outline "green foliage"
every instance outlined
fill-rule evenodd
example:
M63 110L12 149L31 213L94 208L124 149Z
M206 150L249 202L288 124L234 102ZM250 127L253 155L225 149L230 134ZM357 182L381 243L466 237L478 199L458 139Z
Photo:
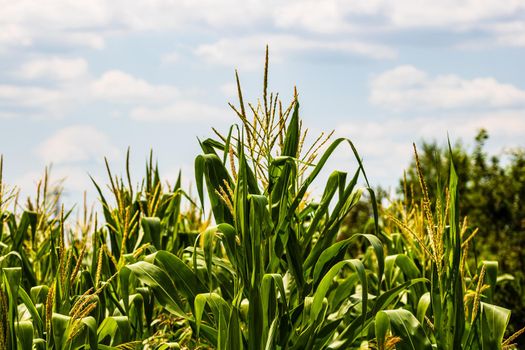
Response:
M483 147L489 136L485 130L481 130L475 138L475 144L471 152L459 143L452 149L452 157L457 166L458 176L461 180L459 187L460 200L459 204L461 215L468 217L468 223L471 229L479 228L479 232L471 247L474 254L473 260L477 261L479 255L499 262L499 268L505 276L513 275L500 283L494 296L494 302L513 310L513 315L509 329L516 332L522 326L525 319L525 294L522 289L525 284L525 252L521 248L525 243L525 207L523 199L525 195L525 149L516 149L508 152L507 157L489 156ZM436 143L423 143L420 159L426 183L438 185L446 183L448 167L450 157L446 147L441 147ZM406 174L406 182L401 182L399 191L407 193L407 202L419 202L422 197L414 160L413 165ZM436 186L431 186L429 190L432 198L436 198Z
M9 208L18 208L17 193L0 181L0 349L139 349L161 341L166 333L164 322L171 322L160 317L155 298L155 288L143 287L130 271L137 265L145 262L137 261L138 257L147 253L160 254L158 259L170 267L153 271L161 274L191 271L189 267L184 270L177 269L171 260L166 264L163 252L153 253L159 250L179 252L195 243L202 217L191 200L187 211L181 211L181 200L184 194L180 188L180 177L174 187L164 192L157 169L152 166L151 157L146 167L146 180L134 191L130 179L127 186L121 178L112 176L108 169L111 193L114 197L115 208L104 196L99 186L95 184L100 193L103 213L107 222L100 228L95 215L85 206L78 220L71 218L72 212L59 207L60 188L49 182L47 172L37 187L36 200L28 200L26 209L19 213ZM181 262L178 266L188 266Z
M231 106L241 121L225 134L215 131L216 137L200 141L202 152L194 161L199 207L182 189L180 175L174 186L164 186L152 156L147 160L145 179L135 188L127 165L124 177L114 176L108 164L109 191L93 182L100 197L103 224L85 208L76 222L71 211L59 206L59 190L49 184L47 173L38 187L36 200L29 202L20 214L16 193L6 188L0 177L0 348L5 349L302 349L464 349L481 350L510 348L517 335L503 340L511 311L496 305L499 263L487 260L473 266L468 257L472 235L459 216L461 187L455 169L458 164L450 162L447 180L430 193L424 180L420 183L422 204L397 202L379 212L375 192L370 188L359 154L350 140L321 135L310 147L305 147L307 130L302 127L297 92L288 107L283 108L277 94L267 92L268 68L266 63L262 101L256 105L245 104L238 77L239 106ZM312 187L335 150L345 146L356 158L354 172L331 171L320 199L311 198ZM371 204L366 227L347 227L349 216L362 205L365 192ZM423 171L419 162L416 170L422 178Z

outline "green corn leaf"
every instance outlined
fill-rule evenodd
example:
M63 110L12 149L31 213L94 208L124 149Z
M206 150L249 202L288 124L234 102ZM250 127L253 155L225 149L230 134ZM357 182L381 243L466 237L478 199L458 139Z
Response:
M322 276L337 262L343 259L347 248L350 243L356 239L362 237L366 239L372 246L378 262L379 268L378 278L380 283L384 268L383 266L384 262L384 257L383 246L381 242L376 236L368 234L357 234L347 239L336 243L322 252L315 265L313 276L314 285L316 285L318 280Z
M31 321L18 321L17 324L17 338L20 350L31 350L33 343L33 325Z
M37 213L32 211L24 211L21 217L19 225L13 238L13 250L19 251L20 245L24 239L28 229L31 228L30 236L34 242L36 231Z
M390 329L390 323L388 315L384 313L380 312L376 315L375 320L375 333L378 349L383 350L381 349L385 349L386 335L387 337L388 332Z
M141 225L143 229L144 233L144 243L151 243L157 249L161 249L161 236L162 232L161 223L160 219L156 217L143 217L141 221ZM139 242L136 243L139 244Z
M393 302L399 295L401 293L412 286L424 282L428 282L428 280L423 278L418 278L399 285L383 293L374 300L371 310L367 313L360 316L356 318L342 331L337 339L331 343L328 349L344 349L355 341L356 337L369 326L374 319L378 312L387 308L390 307ZM350 320L349 316L346 317Z
M345 180L347 174L343 172L335 171L329 177L325 186L321 201L315 212L314 216L306 233L303 237L301 243L304 249L310 242L314 234L319 228L319 224L322 218L328 213L328 209L331 202L334 196L338 189L344 187Z
M318 259L321 253L331 245L345 216L352 207L358 203L361 195L361 191L354 191L354 188L357 182L359 172L356 172L353 178L345 188L342 195L341 195L321 233L321 238L316 243L311 251L308 255L303 265L304 270L310 268Z
M482 263L485 267L485 279L488 283L490 287L486 294L487 294L487 301L489 304L493 302L493 298L495 294L497 280L498 278L498 267L499 265L498 261L483 261L483 263Z
M213 277L212 268L213 252L215 245L215 235L217 231L215 227L208 228L202 235L203 248L206 267L206 271L208 275L209 286L210 292L212 288L212 283Z
M286 294L282 277L280 274L265 274L263 277L261 287L261 298L263 314L263 330L262 339L266 339L269 335L271 324L276 321L280 323L285 324L288 316L280 313L280 305L287 305Z
M46 343L45 339L41 338L34 338L33 341L32 349L35 350L45 350L46 348Z
M153 289L157 298L161 304L165 306L167 310L176 315L185 318L186 315L182 308L182 302L177 294L177 290L170 276L162 269L151 263L142 261L125 266L124 268L132 271L139 280Z
M313 322L317 318L322 308L323 301L332 283L333 278L339 273L342 267L349 266L358 274L362 289L362 296L361 300L363 313L366 313L367 309L368 289L368 282L364 266L360 260L356 259L342 261L334 265L326 274L322 279L318 287L315 292L310 313L310 321Z
M215 325L214 327L217 331L217 341L216 345L218 349L226 349L226 340L228 339L227 318L230 314L230 306L221 296L215 293L206 293L200 294L195 298L195 319L197 334L198 338L201 329L202 315L207 304L209 306L214 316Z
M451 294L445 301L447 309L447 324L444 331L450 333L446 335L447 339L453 338L453 348L460 348L465 327L465 314L463 302L464 297L460 271L461 259L461 244L459 216L459 201L458 178L452 158L452 152L449 142L449 151L451 156L449 180L449 192L450 196L449 217L448 255L450 272L449 279L450 284L447 288ZM445 237L445 246L448 240Z
M90 316L89 317L85 317L82 319L82 323L85 327L87 332L87 340L90 347L90 349L97 349L98 345L97 324L96 319Z
M429 307L431 303L430 293L428 292L422 295L419 300L417 307L417 318L420 323L423 324L425 319L425 316Z
M239 306L238 297L233 301L229 317L227 328L228 332L228 336L226 342L230 349L241 349L243 346L243 339L241 322L239 312ZM242 296L242 293L239 293L239 297Z
M147 257L147 260L152 261L170 276L178 290L192 303L192 302L198 294L205 293L207 290L206 286L202 283L196 274L178 257L166 251L159 251Z
M41 335L43 331L43 326L44 328L43 322L33 302L30 297L25 291L23 288L19 288L18 293L18 295L24 304L31 315L33 324L30 330L33 330L33 325L34 325L37 331L37 334Z
M482 350L501 350L504 334L510 319L510 310L494 305L482 302L481 303L481 334Z
M45 285L39 285L31 288L30 291L31 301L35 304L40 303L44 303L46 300L49 289L49 287Z
M13 267L14 263L9 264L10 260L17 260L18 264L17 265L21 266L22 264L22 258L20 254L18 252L14 251L10 251L4 255L0 256L0 268L9 267Z
M106 318L105 318L98 328L97 331L98 342L103 343L107 339L109 339L109 345L114 346L130 341L130 324L128 318L125 316L111 316Z
M294 103L294 108L293 112L292 117L288 125L286 135L284 141L283 156L297 157L298 149L300 140L299 119L298 113L299 109L299 102L296 100Z
M239 260L243 258L239 253L236 240L237 233L234 227L228 224L223 223L218 225L217 228L220 233L222 233L223 240L228 257L233 266L242 266Z
M375 335L384 338L378 339L378 343L384 343L386 333L386 329L391 329L393 334L400 337L401 341L396 344L396 349L403 350L432 350L432 346L430 341L424 331L421 325L415 317L408 310L400 309L394 310L386 310L378 312L375 319L376 326L375 327L378 332L380 333Z
M362 172L368 187L370 187L366 174L363 167L361 159L355 147L352 142L348 139L344 138L338 138L331 143L327 148L319 159L316 165L305 180L303 182L290 208L292 212L296 209L306 193L309 187L319 174L332 154L339 145L346 142L350 147L359 165L359 169L358 172ZM374 208L374 216L377 216L377 205L374 201L372 204ZM377 231L377 225L376 228Z
M57 349L65 349L69 333L68 331L69 329L71 317L57 313L53 313L51 321L54 344Z
M225 187L225 182L232 187L232 183L229 175L224 165L219 157L215 154L204 154L196 157L195 162L195 167L196 185L202 207L204 208L204 179L206 182L208 197L216 222L221 223L233 223L233 218L226 204L220 197L216 191Z

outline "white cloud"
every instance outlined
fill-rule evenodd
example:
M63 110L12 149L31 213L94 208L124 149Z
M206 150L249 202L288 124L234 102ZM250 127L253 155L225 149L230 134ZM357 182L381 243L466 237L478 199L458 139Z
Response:
M45 104L52 104L61 100L61 95L57 90L35 87L29 87L14 85L0 85L0 100L3 107L16 107L22 104L29 107L39 106Z
M10 119L15 118L17 117L17 113L11 112L0 112L0 120L3 119Z
M105 156L110 159L119 157L120 151L113 145L110 139L106 134L92 126L88 125L74 125L60 129L38 146L35 151L45 163L66 164L78 162L93 161L101 162Z
M155 102L164 102L169 101L179 96L179 91L176 87L169 85L155 85L124 72L117 70L112 70L105 73L98 79L91 84L92 92L95 98L113 101L134 103Z
M9 46L32 45L41 42L61 43L71 46L85 46L95 49L103 48L107 37L134 32L173 30L185 31L204 27L220 28L251 24L255 21L266 18L268 13L266 4L258 1L240 1L232 0L220 2L209 0L195 2L166 0L155 1L139 0L130 2L118 0L112 1L97 0L74 2L66 0L53 0L42 2L36 2L29 0L20 0L12 2L2 2L2 10L0 14L0 44Z
M11 46L28 46L43 42L56 43L64 43L75 46L86 46L99 49L103 40L99 32L101 27L108 26L111 18L103 1L97 0L86 2L72 2L65 0L56 0L39 3L27 0L12 2L3 2L0 14L0 32L4 33L0 44ZM6 33L5 28L10 29Z
M325 33L332 33L353 28L345 19L344 11L345 6L339 1L329 1L292 1L284 3L275 10L273 15L276 26L285 28L300 27L316 32ZM349 6L346 7L349 10L354 4L351 2L347 2Z
M396 181L408 165L413 153L412 142L418 143L422 140L430 141L435 140L439 143L445 143L449 134L451 142L461 139L471 145L473 139L481 128L487 129L491 140L497 141L487 146L487 150L493 154L501 152L502 145L519 145L524 146L522 137L525 133L525 109L524 109L476 113L451 113L428 116L420 116L413 118L408 118L399 116L385 120L356 120L350 123L343 123L336 128L338 135L348 137L353 141L359 153L363 157L365 169L369 176L372 184L395 185L392 181ZM350 156L345 153L337 155L347 160Z
M384 155L388 149L379 144L384 141L389 142L402 139L410 143L423 139L446 139L448 132L452 140L457 138L472 139L481 128L486 128L491 136L517 139L525 133L525 108L516 110L505 110L490 112L481 112L440 114L439 116L420 116L412 118L396 117L385 120L345 123L337 127L337 131L352 138L366 142L366 152L379 156Z
M488 23L503 24L523 14L525 2L521 0L471 0L459 2L452 0L437 1L425 0L416 2L409 0L373 0L367 1L349 0L291 0L286 2L247 0L204 1L162 0L110 1L98 0L75 2L64 0L53 0L42 2L27 0L3 2L0 14L0 47L35 45L39 43L60 43L70 46L84 46L99 50L105 46L108 37L148 31L186 33L211 30L235 30L242 28L253 33L263 28L291 30L304 30L314 33L350 34L383 32L402 29L423 28L440 28L454 32L483 29Z
M223 94L226 97L232 99L230 98L237 97L238 95L237 84L235 83L226 83L220 86L220 90Z
M293 54L298 53L310 52L333 53L362 56L374 59L388 59L395 58L397 54L395 50L387 46L357 41L347 40L306 39L304 37L292 35L279 35L275 34L248 36L240 38L227 38L221 39L214 43L200 45L195 51L196 55L211 63L226 65L231 65L245 69L258 69L263 61L265 44L270 46L272 54L272 62L280 62Z
M0 113L16 117L43 119L56 119L61 118L80 106L93 101L95 97L90 90L90 84L93 80L90 76L87 61L83 58L72 58L56 56L42 57L25 61L10 74L16 80L12 83L0 85Z
M106 47L106 41L105 36L99 33L95 32L89 32L69 32L61 33L56 36L52 36L48 39L53 43L63 43L70 47L80 46L84 46L96 50L100 50Z
M88 72L88 65L85 59L81 58L73 58L52 57L48 58L44 58L32 60L23 64L15 75L21 78L29 80L43 78L55 80L64 81L82 78L86 76Z
M0 23L0 28L3 30L0 30L0 52L3 46L19 46L24 47L29 46L33 43L31 37L27 31L19 26L11 23L4 23L2 26Z
M486 34L480 37L477 37L460 42L453 47L464 50L471 50L480 51L502 47L510 47L521 48L525 47L525 21L513 20L508 20L510 21L490 23L481 26L480 31Z
M204 104L205 103L190 101L186 101L182 100L174 104L165 107L157 108L138 107L133 109L130 114L130 117L135 120L149 122L182 122L223 121L228 119L229 115L227 109L220 108Z
M370 86L371 90L369 99L371 103L396 111L408 110L464 108L468 107L485 108L521 106L525 105L525 91L509 84L501 83L490 77L486 77L471 79L465 79L452 74L431 77L427 73L412 66L407 65L397 67L372 78Z
M176 52L170 52L172 53L168 53L161 56L161 62L163 63L167 63L171 64L176 63L180 60L180 54Z
M497 23L488 28L493 32L496 39L496 43L502 46L525 47L525 21L511 21L513 22Z
M52 119L59 118L63 116L73 101L71 96L66 92L59 89L51 88L45 88L33 86L22 86L10 84L0 85L0 98L1 114L13 117L19 116L22 117L42 117Z
M504 18L511 15L515 15L518 11L525 9L525 3L520 0L472 0L459 2L452 0L439 1L425 0L416 2L409 0L387 0L355 1L327 0L321 3L312 0L308 1L289 1L275 13L278 23L294 26L300 25L305 28L315 28L319 31L337 29L337 27L348 25L352 17L376 17L383 18L385 22L399 28L424 27L444 27L455 25L456 29L460 30L477 25L484 20Z
M525 3L520 0L471 0L459 2L454 0L447 0L438 2L429 0L420 1L416 3L409 0L384 1L379 5L385 14L394 25L401 27L439 27L446 28L454 25L457 30L464 30L468 28L476 27L484 21L493 19L496 20L500 18L504 20L508 16L517 14L521 10L525 10Z
M474 0L462 1L448 0L440 1L424 0L415 2L411 0L376 0L364 1L326 0L321 2L313 0L286 1L275 9L271 15L277 27L289 29L301 28L316 33L375 33L418 28L441 29L452 32L463 32L471 30L487 29L487 23L500 25L508 22L509 18L518 17L525 9L525 3L521 0ZM489 33L498 28L488 28Z
M82 58L68 58L55 56L30 60L22 64L12 75L19 79L30 81L32 85L27 85L25 81L21 84L15 83L0 85L0 103L2 115L12 116L16 115L43 118L58 118L63 116L74 107L102 101L117 105L122 104L133 106L142 105L167 105L182 95L176 86L164 84L154 84L125 72L118 70L110 70L105 72L97 78L93 78L90 74L86 60ZM49 80L44 83L39 81L40 79ZM55 83L51 87L49 81Z
M40 58L26 61L10 74L15 78L23 81L0 85L0 99L1 113L16 117L48 119L54 119L63 117L75 106L92 100L87 87L90 80L87 61L82 58L69 58L55 56Z

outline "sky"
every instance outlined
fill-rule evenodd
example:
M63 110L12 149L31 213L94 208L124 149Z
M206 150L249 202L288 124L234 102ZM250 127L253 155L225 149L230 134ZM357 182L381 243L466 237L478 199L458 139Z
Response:
M136 0L132 1L0 0L0 152L4 158L4 180L22 188L24 193L32 193L46 165L52 165L51 178L64 180L66 201L79 202L83 190L94 191L87 174L104 182L104 156L117 174L124 170L126 149L130 147L133 178L138 181L151 148L164 178L173 184L180 169L187 184L193 182L193 160L199 152L198 139L213 136L211 126L224 131L237 120L227 103L236 101L234 73L237 68L247 101L255 102L261 96L265 45L269 45L270 59L269 87L288 102L296 85L299 92L300 114L311 135L334 129L337 137L350 137L359 151L372 186L394 187L412 157L412 142L458 140L470 147L479 128L487 128L490 138L486 147L492 154L505 155L514 147L525 147L525 0L410 1L406 0L243 1L227 0L220 1ZM330 164L333 169L356 170L349 150L341 150Z

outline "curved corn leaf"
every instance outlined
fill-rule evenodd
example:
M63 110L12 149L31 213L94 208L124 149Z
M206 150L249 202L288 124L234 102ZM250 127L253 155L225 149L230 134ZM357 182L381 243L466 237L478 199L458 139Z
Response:
M368 282L364 266L360 260L356 259L351 259L342 261L334 265L326 274L322 279L314 294L310 314L310 321L313 323L321 311L325 296L332 283L333 278L338 274L339 274L342 267L347 266L351 267L357 274L361 283L362 293L361 301L363 313L367 312L368 287Z
M18 349L23 350L31 350L33 343L33 325L31 321L18 321L17 324L17 338L19 346Z
M228 324L227 319L230 314L230 306L221 296L215 293L207 293L203 294L199 294L195 299L195 313L196 333L198 338L201 329L202 315L207 304L211 309L214 316L215 329L217 330L217 338L216 342L217 349L226 349L226 342L228 338L227 334L228 334L227 330Z
M421 325L410 311L402 309L398 309L394 310L386 310L378 312L375 318L376 329L379 333L375 335L384 338L378 339L378 343L383 344L385 341L386 329L391 329L392 333L401 338L400 342L396 344L396 349L403 350L432 350L432 346L430 341L424 331Z
M491 349L497 350L502 349L503 337L510 318L510 310L494 305L482 302L481 305L481 313L480 317L481 321L481 336L482 350L487 350Z
M125 316L111 316L104 319L104 320L100 325L97 330L98 343L103 343L109 340L109 346L115 346L126 342L129 340L130 332L131 331L130 326L129 319Z
M154 265L154 264L143 261L139 261L139 262L125 266L124 269L128 269L132 271L138 279L153 289L157 298L161 304L165 306L168 311L180 317L186 317L185 313L182 307L182 302L177 294L177 290L170 276L162 269Z

